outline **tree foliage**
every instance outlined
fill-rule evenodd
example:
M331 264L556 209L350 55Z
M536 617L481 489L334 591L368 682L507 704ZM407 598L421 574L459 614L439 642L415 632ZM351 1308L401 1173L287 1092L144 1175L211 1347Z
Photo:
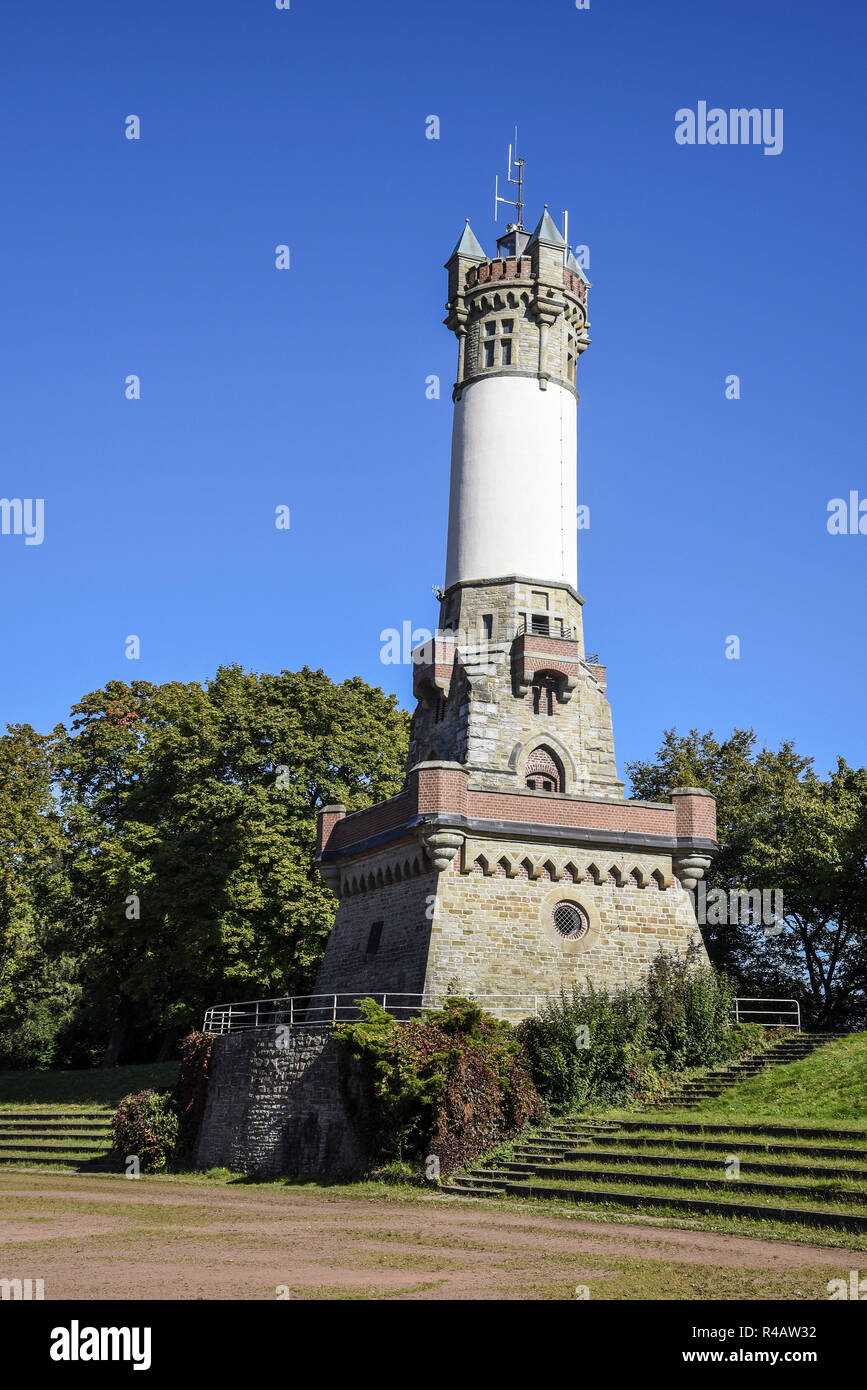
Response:
M720 851L709 872L707 885L726 891L781 890L783 899L784 931L767 930L767 923L738 919L702 926L711 959L731 972L741 994L767 997L799 995L806 1009L805 1022L814 1026L864 1026L867 1016L867 769L852 769L842 758L825 780L815 774L812 759L799 754L789 741L776 750L757 749L753 730L737 730L725 741L694 729L682 736L668 729L654 761L628 765L635 797L663 801L675 786L700 785L716 795Z
M63 827L53 794L53 746L59 730L45 737L26 724L10 726L0 740L0 1066L47 1065L53 1056L57 1031L70 1018L80 992L75 980L74 962L64 951L63 921L70 900L63 859Z
M258 675L230 665L205 684L113 682L73 706L71 726L43 740L32 731L10 730L0 749L12 775L0 798L4 860L0 873L0 919L5 953L0 986L26 971L30 959L57 959L60 946L74 958L78 983L77 1034L91 1036L114 1062L121 1048L140 1052L167 1030L179 1031L197 1023L206 1004L229 998L276 995L310 988L333 917L336 902L313 867L317 806L339 801L356 810L401 789L409 719L392 697L356 678L335 685L321 670ZM67 1051L80 1058L73 1024Z

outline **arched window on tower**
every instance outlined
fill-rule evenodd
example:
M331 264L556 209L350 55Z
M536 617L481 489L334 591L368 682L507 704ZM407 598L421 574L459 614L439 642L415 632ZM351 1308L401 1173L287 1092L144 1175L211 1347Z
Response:
M528 789L559 792L564 790L564 779L560 762L549 748L541 746L533 750L528 757L525 770L525 783Z

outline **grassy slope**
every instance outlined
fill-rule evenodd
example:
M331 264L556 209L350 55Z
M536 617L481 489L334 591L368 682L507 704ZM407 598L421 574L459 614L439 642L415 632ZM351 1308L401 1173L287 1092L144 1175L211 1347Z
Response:
M104 1069L56 1071L0 1071L0 1110L35 1104L46 1108L107 1107L114 1108L125 1095L151 1088L166 1089L173 1087L177 1079L178 1062L171 1062Z
M867 1126L867 1033L862 1032L826 1044L801 1061L773 1068L726 1091L717 1097L703 1102L695 1109L683 1112L665 1111L653 1112L654 1119L677 1113L696 1122L728 1120L741 1123L766 1121L781 1124L830 1124L842 1128Z

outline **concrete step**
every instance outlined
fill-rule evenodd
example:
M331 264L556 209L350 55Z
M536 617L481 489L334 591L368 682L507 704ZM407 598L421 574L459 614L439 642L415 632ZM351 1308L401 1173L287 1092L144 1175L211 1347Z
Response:
M637 1119L619 1121L620 1127L625 1134L638 1130L699 1132L709 1133L741 1134L745 1136L794 1137L810 1141L828 1138L867 1142L867 1130L850 1128L842 1129L819 1126L789 1126L770 1123L730 1123L715 1121L704 1123Z
M51 1166L76 1171L121 1171L122 1166L119 1161L102 1156L91 1159L83 1156L80 1160L68 1157L42 1157L30 1154L9 1153L0 1153L0 1165L20 1164L29 1167Z
M681 1189L703 1188L712 1193L732 1192L736 1191L751 1195L797 1200L810 1200L821 1204L828 1202L840 1205L845 1203L864 1207L864 1194L853 1192L830 1192L823 1188L805 1184L765 1181L755 1178L729 1179L725 1177L680 1176L675 1174L642 1172L601 1167L590 1171L586 1168L565 1166L539 1170L535 1176L578 1181L592 1177L611 1183L642 1187Z
M735 1150L739 1156L770 1156L792 1154L805 1158L815 1154L816 1158L822 1160L843 1158L864 1161L865 1150L823 1145L812 1150L802 1144L770 1141L766 1143L735 1138L727 1140L695 1137L650 1137L627 1135L621 1137L613 1136L609 1143L632 1145L652 1151L660 1149L671 1149L688 1153L707 1151L711 1153L731 1153ZM586 1150L578 1152L578 1157L583 1158Z
M554 1161L570 1150L547 1150L539 1148L519 1147L516 1146L514 1150L516 1157L532 1159L535 1161L544 1160Z
M618 1120L605 1120L588 1118L576 1120L565 1120L557 1122L550 1127L550 1132L558 1132L564 1129L573 1129L576 1125L581 1128L606 1129L616 1128L620 1125Z
M504 1195L505 1186L471 1183L466 1180L458 1179L453 1179L451 1183L442 1185L440 1191L447 1194L466 1196L470 1195L490 1197Z
M843 1035L802 1035L776 1044L766 1052L742 1059L719 1070L711 1069L701 1077L687 1080L653 1102L653 1108L669 1108L680 1104L685 1108L694 1108L700 1099L713 1099L725 1090L752 1076L759 1075L779 1065L786 1065L804 1058L835 1036L847 1036ZM721 1087L714 1090L709 1087Z
M0 1121L42 1121L53 1122L71 1120L78 1122L90 1122L111 1123L114 1111L107 1109L72 1109L66 1110L61 1108L46 1110L40 1110L34 1107L21 1110L0 1108Z
M750 1219L771 1220L817 1228L830 1228L861 1232L867 1231L867 1216L840 1211L719 1201L711 1198L680 1198L672 1194L632 1194L618 1191L616 1185L610 1188L580 1187L547 1188L543 1185L517 1182L506 1183L505 1194L549 1200L604 1204L615 1206L711 1215L718 1217L746 1217Z
M491 1169L476 1168L470 1170L464 1175L473 1178L492 1178L495 1182L512 1178L517 1173L525 1173L531 1176L536 1170L537 1165L510 1162Z
M92 1127L87 1129L59 1127L43 1128L22 1125L13 1127L0 1128L0 1143L9 1141L18 1137L25 1137L29 1139L44 1138L48 1140L59 1137L78 1137L99 1142L106 1140L111 1141L114 1131L110 1128L100 1128Z
M628 1150L609 1150L584 1151L580 1156L580 1163L586 1166L586 1171L597 1171L597 1165L621 1165L669 1167L691 1167L722 1171L725 1164L725 1154L714 1157L704 1157L697 1155L673 1155L650 1154ZM781 1177L842 1179L867 1182L867 1169L854 1169L808 1162L806 1154L802 1151L804 1162L775 1162L772 1157L766 1161L759 1158L741 1161L741 1171L753 1174L768 1173Z
M580 1132L576 1130L574 1135L568 1131L558 1131L557 1133L547 1132L536 1133L528 1137L525 1142L542 1143L552 1146L556 1146L565 1143L571 1142Z
M106 1154L110 1146L85 1143L73 1143L42 1145L33 1145L25 1142L0 1144L0 1155L11 1152L44 1155L56 1155L91 1153L95 1156Z

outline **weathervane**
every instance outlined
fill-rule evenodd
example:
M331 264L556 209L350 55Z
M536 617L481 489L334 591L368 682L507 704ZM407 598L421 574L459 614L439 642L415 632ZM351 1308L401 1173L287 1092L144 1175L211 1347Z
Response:
M495 176L495 195L494 218L496 223L498 214L498 204L503 203L515 207L517 212L517 229L524 231L522 215L523 211L523 175L524 159L517 156L517 127L515 127L514 149L515 153L513 162L513 145L509 144L507 182L517 186L518 190L517 199L513 201L498 195L498 176ZM513 163L517 171L517 178L512 178L512 169Z

